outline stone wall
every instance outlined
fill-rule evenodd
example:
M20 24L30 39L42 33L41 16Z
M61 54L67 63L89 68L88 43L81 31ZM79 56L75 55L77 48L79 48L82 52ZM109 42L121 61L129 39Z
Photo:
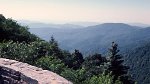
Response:
M18 71L16 71L12 69L5 67L1 67L0 65L0 84L38 84L38 81L35 80L31 78L27 77Z
M72 84L71 82L58 75L57 74L47 70L44 70L40 68L38 68L34 66L28 65L30 64L20 62L13 60L6 59L2 58L0 58L0 84Z

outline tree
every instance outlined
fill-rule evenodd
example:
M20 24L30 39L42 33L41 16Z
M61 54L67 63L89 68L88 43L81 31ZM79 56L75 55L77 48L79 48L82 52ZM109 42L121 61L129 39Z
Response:
M63 59L64 59L63 53L62 52L58 45L57 41L55 40L53 36L52 36L49 42L50 46L49 56L50 55L51 55L55 57L56 58L58 58L62 60Z
M51 40L50 38L49 43L52 45L58 46L57 40L56 42L53 36L51 36Z
M86 75L87 73L88 77L92 77L94 75L98 75L103 73L104 69L103 64L105 63L103 62L107 62L106 61L105 57L102 57L101 54L96 54L98 53L95 54L85 58L85 60L82 66L83 67L86 69Z
M123 83L124 84L134 84L134 82L130 80L128 76L127 77L127 72L129 68L129 67L123 65L123 61L125 60L122 60L122 57L119 53L118 55L119 50L118 49L118 45L113 42L112 41L112 45L110 49L109 50L110 53L109 54L108 64L109 63L108 69L109 73L111 72L113 76L114 74L114 79L113 80L115 81L119 78Z
M76 48L73 54L72 52L73 60L73 69L77 69L81 67L81 66L84 61L83 56L79 51L80 50L76 50Z
M6 19L1 13L0 15L0 23Z
M28 27L24 26L21 26L21 25L17 23L18 22L9 18L7 19L2 15L0 15L0 42L12 40L16 42L24 42L28 43L38 40L36 39L40 39L38 37L33 34L32 34L28 31Z
M106 63L106 61L105 57L102 57L101 54L96 54L98 53L95 54L91 56L86 57L84 62L83 65L83 66L87 68L91 68L91 66L99 66L103 64L105 61Z

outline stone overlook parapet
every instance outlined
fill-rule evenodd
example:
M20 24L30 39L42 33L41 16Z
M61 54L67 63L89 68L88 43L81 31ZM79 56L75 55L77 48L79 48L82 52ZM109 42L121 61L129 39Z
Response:
M20 62L13 60L8 59L0 58L0 84L72 84L71 82L60 76L55 73L52 72L47 70L44 70L40 68L38 68L34 66L28 65L30 64Z

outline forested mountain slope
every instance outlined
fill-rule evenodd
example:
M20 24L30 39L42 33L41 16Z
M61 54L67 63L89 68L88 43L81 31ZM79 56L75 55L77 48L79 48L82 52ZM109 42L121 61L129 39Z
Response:
M150 64L149 66L150 62L150 42L146 43L141 45L141 46L131 50L127 52L128 54L124 57L126 61L125 62L129 67L130 65L130 70L129 70L132 75L135 79L136 81L137 79L138 84L150 84Z

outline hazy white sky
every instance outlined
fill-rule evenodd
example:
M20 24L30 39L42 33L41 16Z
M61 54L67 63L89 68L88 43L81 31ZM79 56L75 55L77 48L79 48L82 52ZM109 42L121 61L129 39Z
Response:
M80 21L85 22L83 21L94 22L138 22L150 24L150 0L0 0L0 13L7 17L7 18L11 18L19 20L23 19L25 20L29 20L47 22L75 22Z

